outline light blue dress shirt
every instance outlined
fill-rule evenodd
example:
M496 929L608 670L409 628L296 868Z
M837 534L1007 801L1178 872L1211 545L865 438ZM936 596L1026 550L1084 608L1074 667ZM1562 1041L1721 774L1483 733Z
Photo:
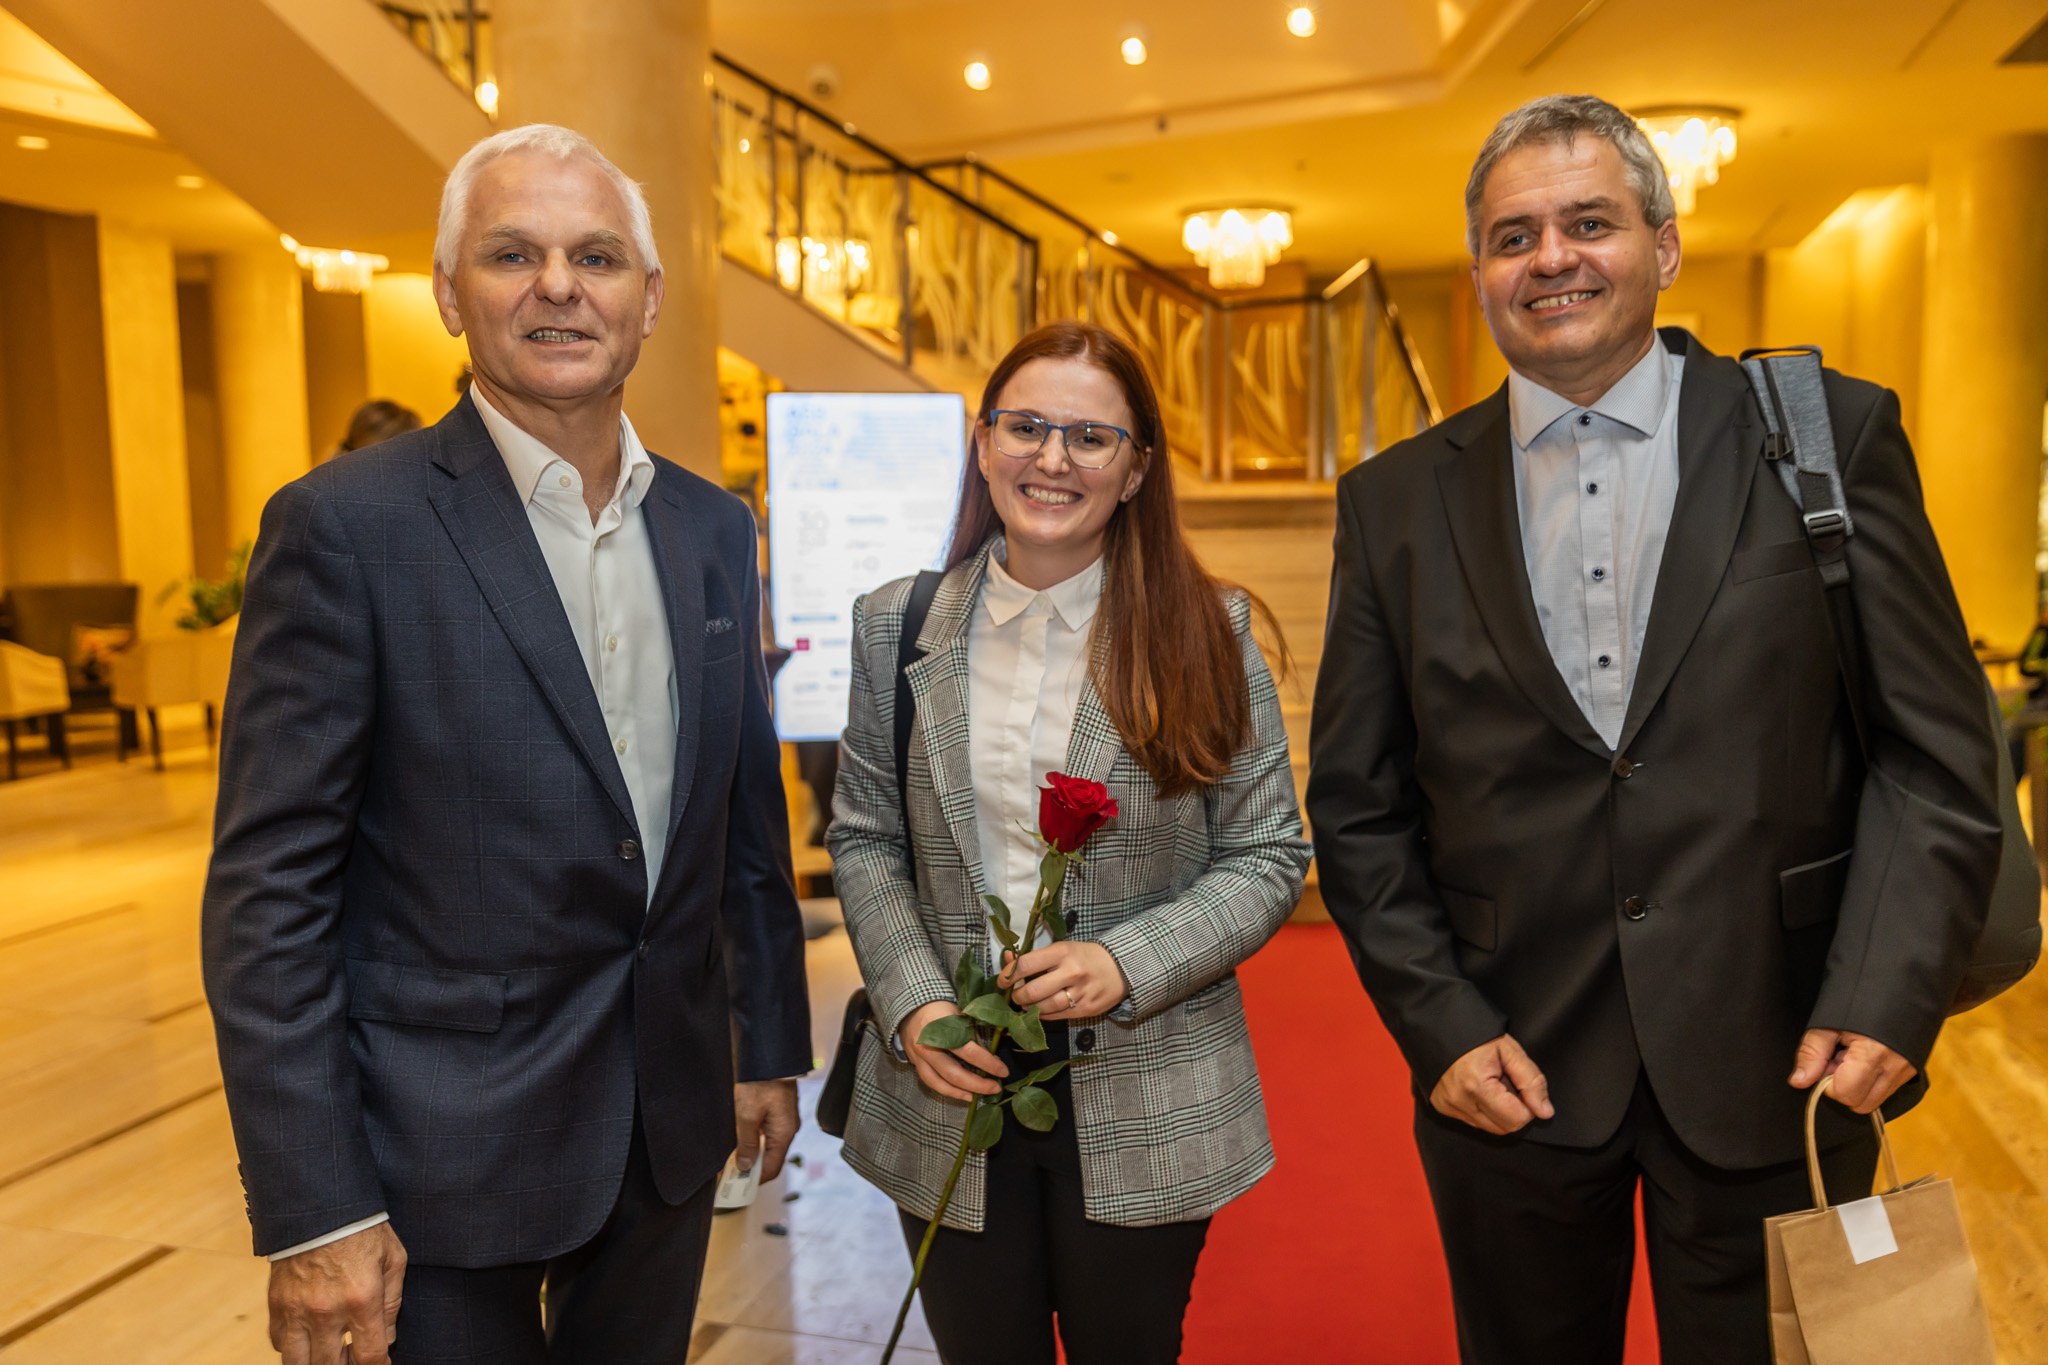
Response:
M1610 748L1618 745L1640 656L1679 482L1677 419L1684 361L1659 342L1596 402L1582 407L1515 372L1509 378L1514 475L1525 563L1541 630L1556 667L1586 717Z

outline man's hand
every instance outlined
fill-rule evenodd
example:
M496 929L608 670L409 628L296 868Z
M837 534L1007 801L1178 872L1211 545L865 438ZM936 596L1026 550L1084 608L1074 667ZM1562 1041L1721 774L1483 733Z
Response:
M268 1293L271 1345L282 1355L283 1365L387 1365L401 1302L406 1253L388 1221L322 1246L272 1263Z
M1511 1035L1504 1034L1463 1055L1447 1069L1430 1094L1430 1104L1439 1112L1496 1136L1516 1132L1535 1119L1550 1119L1554 1113L1543 1074Z
M763 1164L760 1178L763 1183L774 1180L780 1174L786 1154L800 1126L796 1080L740 1082L734 1086L737 1123L736 1166L742 1173L752 1168L758 1152Z
M910 1014L899 1030L901 1044L922 1082L936 1094L967 1102L975 1095L999 1095L1001 1084L993 1078L1008 1075L1007 1065L974 1040L953 1051L927 1047L916 1041L924 1028L936 1019L961 1013L957 1004L951 1000L931 1002Z
M1826 1029L1808 1029L1795 1053L1795 1068L1788 1081L1794 1088L1808 1089L1824 1076L1834 1076L1829 1094L1858 1113L1868 1115L1917 1074L1917 1068L1887 1046L1863 1034Z

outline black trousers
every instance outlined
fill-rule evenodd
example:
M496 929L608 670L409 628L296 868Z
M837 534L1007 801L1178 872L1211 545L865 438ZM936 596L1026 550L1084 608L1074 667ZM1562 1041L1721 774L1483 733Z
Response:
M1034 1133L1006 1113L1003 1137L989 1153L985 1229L978 1235L942 1227L932 1243L919 1294L936 1345L946 1365L1048 1365L1055 1360L1055 1324L1069 1365L1169 1365L1180 1357L1182 1322L1210 1220L1125 1228L1085 1218L1071 1085L1065 1071L1046 1087L1059 1106L1059 1121L1050 1133ZM1047 1024L1048 1052L1019 1055L1006 1044L1001 1053L1013 1077L1068 1054L1065 1023ZM900 1220L913 1258L926 1232L927 1220L905 1213Z
M1641 1079L1617 1134L1599 1148L1553 1147L1515 1137L1497 1138L1442 1116L1418 1099L1415 1131L1450 1270L1461 1358L1468 1365L1620 1365L1635 1252L1634 1198L1640 1181L1654 1306L1663 1365L1770 1365L1763 1218L1812 1206L1804 1160L1748 1170L1718 1169L1689 1152L1672 1129L1645 1079ZM1821 1155L1831 1198L1854 1199L1870 1193L1877 1156L1874 1134L1866 1130L1852 1143Z
M618 1202L595 1238L554 1260L480 1269L408 1264L392 1359L395 1365L682 1365L688 1354L694 1314L708 1246L717 1180L715 1176L680 1205L667 1205L656 1186L637 1114Z

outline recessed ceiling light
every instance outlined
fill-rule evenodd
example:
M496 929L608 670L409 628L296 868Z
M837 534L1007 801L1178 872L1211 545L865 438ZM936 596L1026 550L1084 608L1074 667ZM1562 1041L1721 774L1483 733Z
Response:
M1101 238L1107 245L1116 246L1119 244L1119 239L1116 233L1110 230L1104 230L1101 234Z
M500 94L498 85L493 80L485 80L478 85L474 92L474 99L481 110L488 116L495 118L497 114Z
M196 190L204 187L206 182L200 175L184 174L175 177L174 184L181 189Z
M1135 66L1144 64L1148 56L1148 51L1144 38L1133 35L1124 38L1120 45L1120 53L1125 64Z
M977 60L967 64L963 72L963 77L969 88L978 91L984 91L990 88L992 78L989 66L986 62Z
M1307 6L1299 6L1290 10L1286 17L1287 30L1296 37L1306 38L1314 35L1317 30L1317 22L1314 10Z
M45 136L24 134L17 137L15 141L18 148L25 150L37 151L49 149L51 145L50 140Z

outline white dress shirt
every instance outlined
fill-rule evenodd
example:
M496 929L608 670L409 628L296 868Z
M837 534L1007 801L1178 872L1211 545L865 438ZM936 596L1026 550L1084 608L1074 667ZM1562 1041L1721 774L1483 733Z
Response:
M663 862L673 783L679 708L671 638L663 596L641 507L655 476L652 461L627 418L621 413L619 440L621 471L614 494L593 522L583 499L583 480L575 468L493 408L478 388L469 392L511 475L560 598L598 700L630 796L644 856L650 900ZM382 1212L270 1256L273 1262L322 1246L389 1220Z
M1611 388L1591 405L1581 406L1511 371L1509 381L1514 473L1526 568L1541 629L1555 665L1584 714L1610 748L1618 746L1634 681L1679 483L1677 421L1684 359L1659 342Z
M1102 561L1050 588L1036 591L1017 582L1005 568L1006 546L999 539L990 557L980 596L968 626L970 758L984 890L1001 898L1011 911L1014 931L1021 935L1039 882L1038 802L1047 774L1064 768L1075 713L1087 678L1091 623L1099 604L1103 577ZM1000 948L990 934L991 962L1000 962Z

